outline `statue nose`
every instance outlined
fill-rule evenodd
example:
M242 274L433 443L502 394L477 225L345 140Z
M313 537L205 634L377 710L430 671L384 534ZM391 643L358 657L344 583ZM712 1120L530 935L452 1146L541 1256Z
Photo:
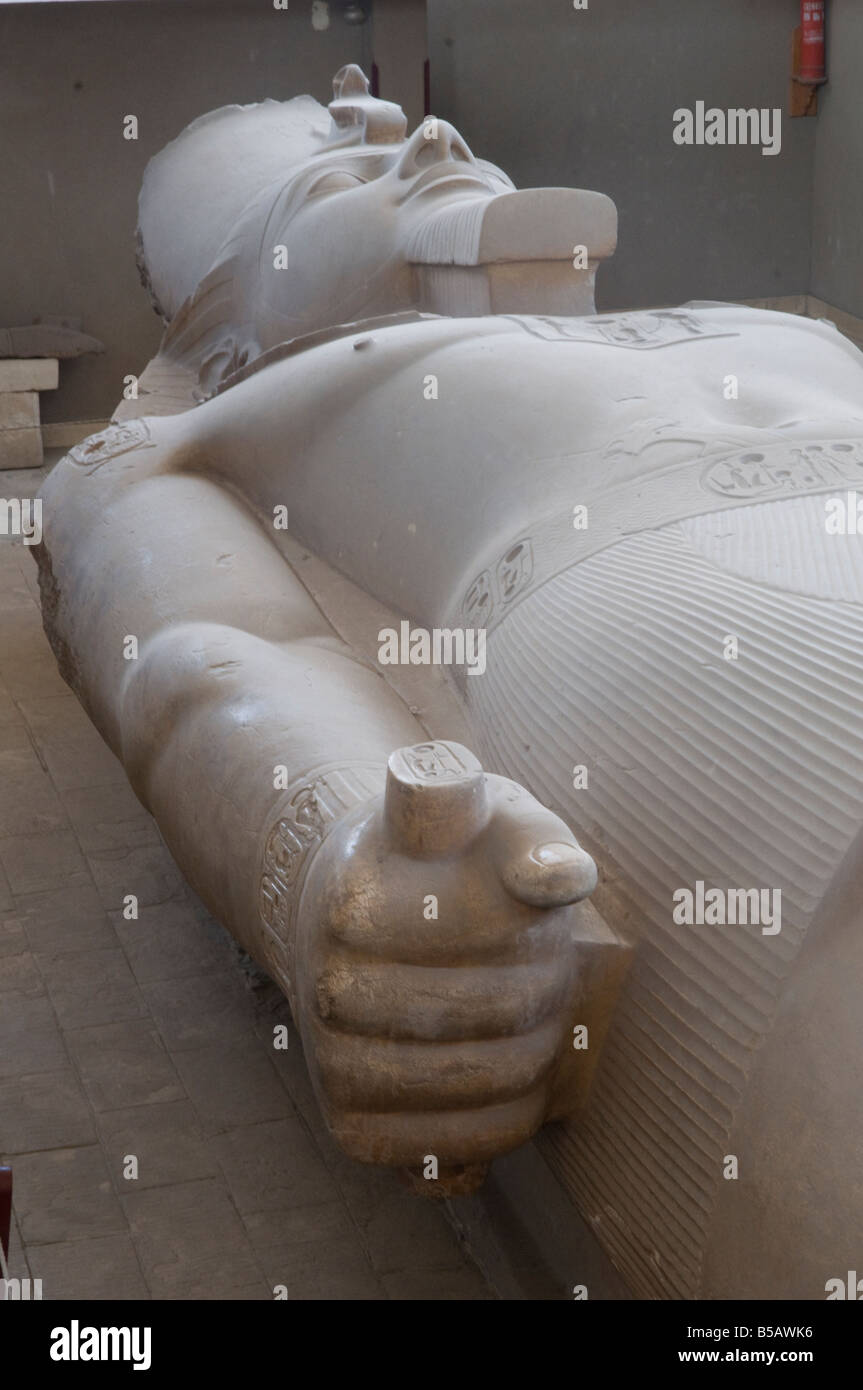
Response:
M424 169L441 162L452 161L462 161L473 164L475 159L467 144L451 124L435 117L428 116L409 139L399 162L398 171L400 177L409 178L421 173Z

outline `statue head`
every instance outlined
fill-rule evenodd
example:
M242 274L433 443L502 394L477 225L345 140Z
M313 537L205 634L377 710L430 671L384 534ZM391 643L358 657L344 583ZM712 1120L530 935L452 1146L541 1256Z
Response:
M355 67L336 75L336 96L329 109L333 121L326 143L286 176L277 191L266 190L261 201L267 206L267 229L253 275L258 301L256 320L265 321L267 344L324 327L416 307L433 308L418 282L420 265L474 265L484 212L494 199L515 189L501 169L476 158L462 137L449 122L429 116L409 135L401 108L368 95L366 79ZM282 267L273 246L283 245ZM250 222L257 222L261 209L252 212Z
M148 277L169 321L183 308L183 321L172 338L189 342L189 317L205 322L211 373L219 377L269 347L332 326L415 308L439 313L540 312L590 312L595 261L612 251L617 220L613 204L601 195L565 189L516 190L504 171L477 157L450 123L429 115L410 136L402 108L371 95L363 71L350 64L335 75L333 100L326 111L309 97L220 110L196 122L149 166L142 191L140 233ZM586 249L583 265L577 266L573 252L580 242Z

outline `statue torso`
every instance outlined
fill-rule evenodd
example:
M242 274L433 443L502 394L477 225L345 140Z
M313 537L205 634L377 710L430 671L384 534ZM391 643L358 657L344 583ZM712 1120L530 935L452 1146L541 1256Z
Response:
M694 308L575 319L512 317L431 320L344 336L271 364L184 418L178 427L192 434L206 470L225 478L268 516L279 502L289 507L291 533L377 598L426 623L467 621L475 601L475 581L497 572L515 546L531 541L516 566L529 590L630 534L714 511L847 488L863 478L863 358L831 326L727 305ZM491 623L506 607L502 590Z

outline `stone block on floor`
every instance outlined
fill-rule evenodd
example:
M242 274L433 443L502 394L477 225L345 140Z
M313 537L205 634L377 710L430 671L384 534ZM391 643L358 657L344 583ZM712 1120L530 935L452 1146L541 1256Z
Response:
M28 738L16 747L17 739L11 732L4 738L0 754L0 837L46 833L69 829L69 821L65 810L46 770L36 754Z
M136 849L146 845L162 845L161 837L154 821L139 801L128 782L124 779L100 785L70 788L64 792L62 797L66 812L85 855L117 850Z
M235 1038L228 1042L174 1052L174 1059L178 1072L206 1133L217 1134L237 1126L253 1125L293 1115L292 1104L259 1040L251 1033L244 1038Z
M299 1119L291 1118L234 1128L216 1137L213 1143L237 1209L244 1218L257 1213L275 1214L326 1203L340 1203L339 1192L319 1150L310 1137Z
M36 392L56 389L59 381L59 368L58 359L50 358L2 358L0 362L0 393L13 392Z
M142 903L137 920L126 920L120 912L111 913L111 920L139 983L146 984L204 974L233 964L232 943L226 932L215 923L201 918L189 901L180 900L151 906Z
M48 997L18 998L13 996L4 1000L0 1013L0 1078L11 1077L28 1078L36 1074L60 1070L68 1067L69 1061L60 1031L57 1027L54 1011Z
M14 429L0 429L0 469L9 470L41 468L43 460L41 430L37 427Z
M28 943L21 918L14 914L14 902L7 884L4 889L0 888L0 959L10 956L17 956L27 951Z
M171 1059L163 1046L152 1020L147 1017L68 1031L66 1036L69 1049L78 1068L85 1089L96 1112L114 1110L124 1106L144 1106L185 1099L185 1093Z
M357 1233L344 1203L338 1199L275 1211L259 1211L243 1215L243 1222L253 1248L262 1264L267 1267L282 1258L284 1252L292 1252L303 1245L331 1241L356 1243Z
M7 1157L20 1153L29 1153L58 1148L71 1148L95 1144L97 1137L91 1109L74 1072L68 1066L57 1071L0 1080L0 1153Z
M0 431L15 429L37 428L40 426L39 399L38 393L34 391L25 392L0 392Z
M0 839L0 859L14 895L25 895L42 889L68 887L89 881L89 873L74 834L63 830L39 834L8 836Z
M265 1299L271 1296L239 1218L220 1181L206 1180L133 1192L121 1199L152 1297L168 1299L231 1299L241 1296Z
M17 955L0 953L0 1002L6 996L12 995L18 998L34 998L45 993L44 985L35 958L28 952L24 951ZM4 933L0 932L0 940Z
M24 1243L28 1247L31 1264L35 1262L34 1246L75 1239L125 1233L127 1228L123 1212L110 1180L103 1154L98 1145L18 1155L14 1165L14 1205Z
M442 1204L434 1200L416 1197L399 1183L396 1175L392 1173L390 1191L386 1196L370 1203L364 1212L351 1199L351 1192L343 1193L357 1220L373 1266L381 1276L407 1271L454 1269L464 1265L464 1257L453 1229L448 1222Z
M494 1297L478 1269L463 1260L460 1264L442 1269L417 1267L382 1276L381 1281L389 1299L397 1301L493 1301Z
M118 1234L98 1238L58 1242L37 1247L32 1255L36 1271L33 1277L42 1279L42 1296L44 1301L77 1300L148 1300L150 1295L140 1267L134 1245L129 1234Z
M20 896L16 902L14 915L10 920L21 928L33 953L50 955L118 946L117 939L94 885L86 881L79 884Z
M243 1039L248 1036L252 1022L252 1002L237 969L231 968L178 979L173 978L142 984L142 992L167 1048L173 1054L207 1045L220 1046L234 1039Z
M102 1112L96 1116L103 1146L117 1190L122 1196L152 1187L170 1186L199 1179L222 1177L215 1146L203 1137L193 1107L185 1100L133 1105L126 1108ZM133 1185L122 1177L124 1159L130 1153L138 1158L138 1176Z
M71 1030L82 1029L92 1025L119 1023L146 1016L146 1007L121 948L117 946L83 952L39 955L39 965L62 1028Z
M135 895L140 906L160 904L183 897L185 886L181 874L165 846L160 843L148 843L132 848L104 849L87 854L88 863L102 900L107 909L122 909L126 896Z
M87 717L83 709L64 686L61 693L52 695L50 690L33 691L21 701L24 715L49 772L60 793L127 781L122 766ZM56 671L56 662L43 634L37 630L33 635L34 648L32 657L45 652ZM6 669L2 667L5 681L9 685Z
M333 1239L325 1230L322 1239L297 1243L289 1242L262 1253L261 1260L270 1290L279 1285L286 1286L289 1301L338 1301L385 1300L387 1295L369 1263L357 1237Z

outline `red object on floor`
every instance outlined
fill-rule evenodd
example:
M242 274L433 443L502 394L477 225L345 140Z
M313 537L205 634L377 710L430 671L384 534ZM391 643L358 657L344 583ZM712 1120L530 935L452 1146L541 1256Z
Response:
M801 0L800 70L794 75L799 82L816 84L826 81L825 50L825 16L826 0Z
M7 1167L0 1167L0 1242L5 1259L8 1263L11 1225L12 1201L12 1169Z

